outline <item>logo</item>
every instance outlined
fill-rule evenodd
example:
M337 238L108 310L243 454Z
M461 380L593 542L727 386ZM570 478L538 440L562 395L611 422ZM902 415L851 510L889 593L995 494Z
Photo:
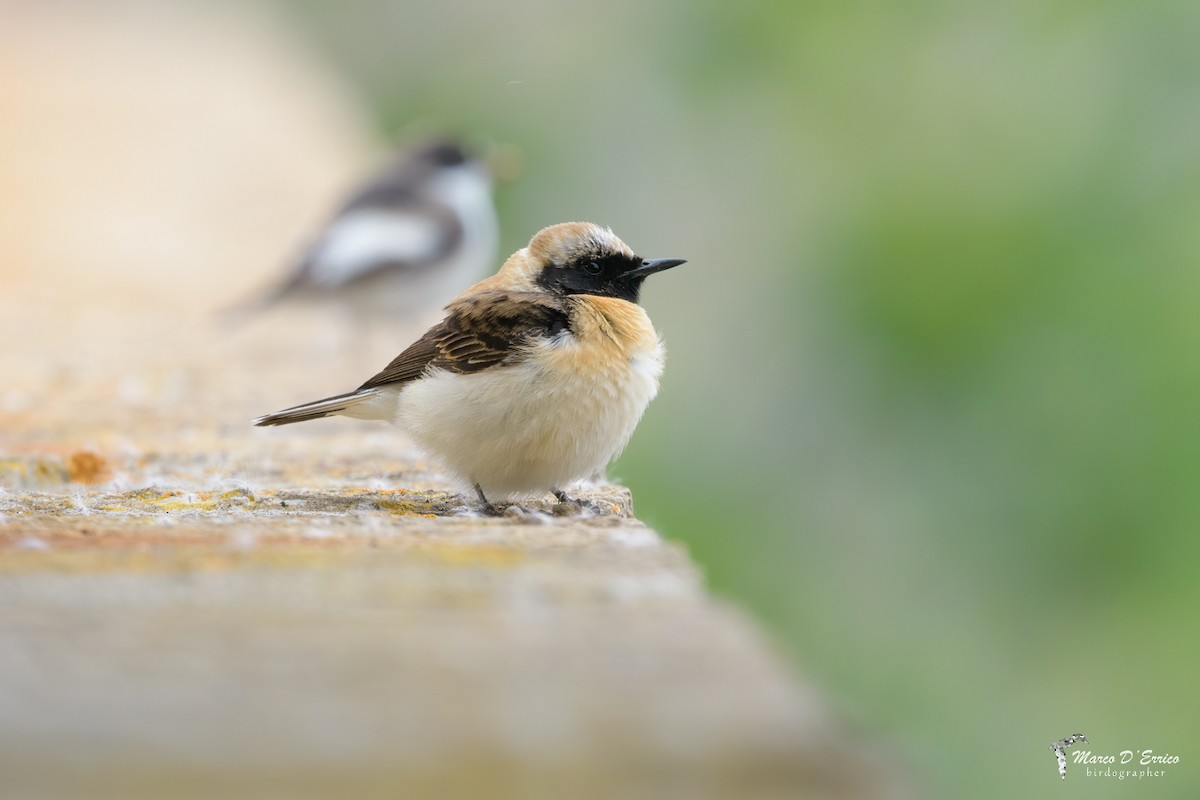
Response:
M1151 749L1125 749L1115 754L1105 754L1076 749L1071 755L1071 764L1084 766L1086 777L1106 777L1119 779L1162 777L1166 771L1165 766L1180 764L1180 756L1167 753L1157 753ZM1065 780L1068 759L1067 751L1078 743L1090 744L1084 733L1076 733L1052 743L1049 747L1055 754L1060 778ZM1123 769L1124 765L1132 768Z
M1049 748L1055 752L1058 765L1058 769L1061 779L1065 781L1067 760L1066 755L1066 750L1078 742L1088 743L1086 736L1081 733L1076 733L1052 743Z

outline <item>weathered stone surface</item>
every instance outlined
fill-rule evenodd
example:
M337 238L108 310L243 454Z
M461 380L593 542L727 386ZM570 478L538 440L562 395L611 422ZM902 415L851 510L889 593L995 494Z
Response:
M204 474L204 453L180 459L134 457L108 467L131 488L59 483L66 470L54 456L6 460L0 507L0 776L13 791L141 797L214 793L235 786L255 792L317 794L338 784L355 791L466 792L468 796L532 786L576 796L572 787L725 796L788 796L867 796L860 758L835 737L822 708L784 672L751 623L710 597L686 553L631 517L628 491L606 486L584 493L603 513L556 517L553 503L530 504L501 518L481 518L445 487L409 491L376 484L407 484L405 462L385 460L361 433L307 439L317 452L285 460L261 445L257 461L238 461L230 473ZM155 480L138 480L138 464L152 466ZM254 487L227 475L258 473ZM358 483L383 462L387 473ZM417 471L415 483L437 481L436 476Z

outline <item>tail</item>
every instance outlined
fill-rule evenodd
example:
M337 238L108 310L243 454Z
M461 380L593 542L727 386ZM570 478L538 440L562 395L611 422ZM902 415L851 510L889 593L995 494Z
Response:
M381 407L380 400L385 399L377 388L363 390L334 396L289 408L253 419L253 424L257 426L276 426L311 420L336 415L341 415L364 419L388 419L386 409Z

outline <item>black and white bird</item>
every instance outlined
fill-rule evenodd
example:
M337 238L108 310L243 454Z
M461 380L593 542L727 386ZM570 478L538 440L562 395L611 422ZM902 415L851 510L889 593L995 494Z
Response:
M447 139L430 140L407 152L347 199L311 242L281 284L266 294L256 305L264 306L289 299L334 300L353 313L395 319L411 318L437 309L455 294L487 273L495 258L498 241L498 223L492 195L492 175L484 162L471 156L462 145Z
M638 299L645 278L685 262L679 259L644 260L606 228L588 223L565 223L543 229L506 261L498 273L470 287L447 306L444 318L380 372L352 391L256 418L256 426L282 425L335 415L392 422L475 491L487 510L492 499L530 497L550 491L566 503L566 488L603 470L623 449L657 390L664 363L664 347Z

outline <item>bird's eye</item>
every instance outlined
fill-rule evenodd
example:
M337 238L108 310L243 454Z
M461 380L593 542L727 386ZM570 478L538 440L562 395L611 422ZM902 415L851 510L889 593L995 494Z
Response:
M590 276L598 276L602 271L602 267L598 262L594 261L587 264L583 267L583 271Z

